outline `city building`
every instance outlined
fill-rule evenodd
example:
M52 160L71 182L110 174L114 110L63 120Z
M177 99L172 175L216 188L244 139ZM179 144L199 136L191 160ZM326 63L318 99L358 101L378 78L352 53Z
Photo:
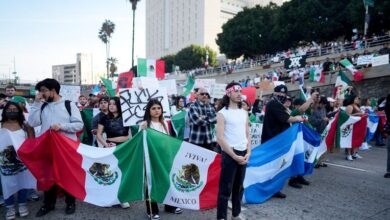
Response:
M84 53L76 53L76 63L72 64L56 65L52 66L52 77L58 81L63 84L73 84L77 85L84 84L92 84L99 80L97 78L93 73L93 62L92 55Z
M157 59L169 54L173 54L186 47L192 44L211 47L215 51L220 52L215 41L218 33L222 31L222 25L232 18L245 7L250 8L256 5L266 5L271 1L279 5L287 0L180 0L146 0L146 57L152 59Z

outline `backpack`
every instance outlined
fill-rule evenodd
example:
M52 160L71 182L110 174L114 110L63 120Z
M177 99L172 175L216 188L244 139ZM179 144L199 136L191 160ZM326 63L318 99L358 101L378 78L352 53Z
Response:
M72 115L71 112L71 107L70 105L71 101L69 100L65 100L65 107L70 117ZM45 102L41 107L41 112L40 117L41 115L41 122L42 120L42 112L43 110L47 105L49 103Z

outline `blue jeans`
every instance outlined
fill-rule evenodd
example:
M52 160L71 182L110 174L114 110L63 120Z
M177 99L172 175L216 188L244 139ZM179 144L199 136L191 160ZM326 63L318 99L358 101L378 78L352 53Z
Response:
M27 196L28 189L21 189L23 190L19 190L17 195L18 197L18 203L21 204L26 204ZM9 198L5 199L5 206L8 207L13 207L15 202L15 198L14 200L15 195L10 196Z

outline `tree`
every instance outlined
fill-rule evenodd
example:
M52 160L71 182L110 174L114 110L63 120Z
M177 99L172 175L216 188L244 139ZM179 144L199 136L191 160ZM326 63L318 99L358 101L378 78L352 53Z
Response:
M173 66L175 65L175 55L167 55L165 56L160 58L160 59L165 61L165 71L168 73L174 72Z
M108 60L110 55L110 41L115 29L115 25L112 21L108 20L104 20L106 21L103 23L101 28L100 28L98 36L106 46L106 63L107 75L107 79L109 76L109 64Z
M210 48L206 46L207 47L203 47L196 45L191 45L185 48L184 48L178 52L175 56L175 60L174 65L179 66L181 70L192 70L190 69L205 67L206 55L208 53L209 58L208 62L210 67L211 66L215 66L217 64L216 59L216 52L214 51Z

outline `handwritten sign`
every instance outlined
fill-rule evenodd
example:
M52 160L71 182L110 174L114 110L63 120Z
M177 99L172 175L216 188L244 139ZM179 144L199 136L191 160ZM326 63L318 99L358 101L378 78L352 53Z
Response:
M166 88L168 96L169 95L174 95L178 94L177 89L176 80L174 79L170 79L168 80L164 80L158 81L160 89L161 88Z
M358 57L357 60L357 65L366 65L371 64L373 56L374 55L362 55Z
M252 149L260 145L261 143L261 139L263 124L261 123L251 123L250 130L251 141L251 145Z
M210 90L208 91L210 91L210 95L211 97L220 99L221 98L225 95L225 89L227 84L213 84Z
M216 83L216 80L214 79L197 79L195 80L195 84L194 88L204 88L209 91L210 91L212 86Z
M384 65L389 63L389 54L384 55L378 56L372 58L372 66L377 66Z
M63 99L72 101L73 102L78 102L78 99L81 93L80 88L80 86L70 85L61 85L60 92L60 97L61 95Z
M120 89L119 93L121 105L123 122L124 126L128 126L135 125L143 121L144 113L145 115L146 106L150 99L155 99L159 100L162 104L163 108L163 112L164 118L170 118L170 111L169 106L166 89L164 88L146 88L142 90L135 88L131 88L129 89Z

